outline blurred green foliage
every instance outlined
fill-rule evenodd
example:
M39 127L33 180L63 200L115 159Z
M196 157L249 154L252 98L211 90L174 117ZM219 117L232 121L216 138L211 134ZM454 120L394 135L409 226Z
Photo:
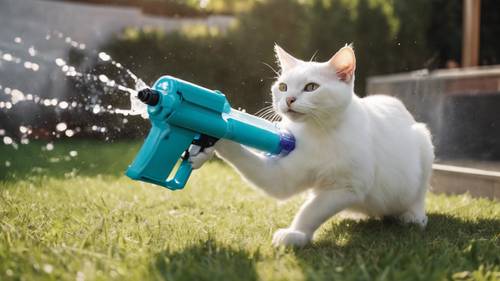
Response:
M252 1L248 0L239 8L245 12L237 13L235 25L225 32L204 26L191 26L180 31L167 34L158 30L129 28L103 47L114 57L150 83L163 74L169 74L225 92L234 107L243 107L253 113L270 100L269 88L276 74L271 68L277 69L273 52L273 46L275 42L299 58L307 60L315 54L315 60L322 61L329 59L334 52L347 43L353 43L357 54L356 91L361 96L365 95L365 80L369 76L427 68L444 67L449 60L460 62L462 1L430 0L415 1L393 0L272 0ZM482 42L481 52L489 55L481 60L491 63L498 62L498 39L486 36L491 39L487 43ZM499 4L486 0L482 3L490 10L483 12L490 21L487 33L497 32L499 17L490 15ZM208 1L209 5L235 3L241 1L224 1ZM225 8L236 9L233 5Z
M208 14L231 14L248 11L259 0L178 0L56 0L54 1L74 2L78 2L90 4L94 4L120 6L132 6L140 8L144 13L167 16L189 16L191 17L204 16Z

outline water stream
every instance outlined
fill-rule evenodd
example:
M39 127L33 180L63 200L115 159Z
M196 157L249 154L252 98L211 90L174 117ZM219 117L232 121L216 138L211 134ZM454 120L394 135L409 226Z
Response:
M107 134L110 130L98 120L104 115L120 115L124 127L129 122L127 116L140 116L147 119L146 106L136 98L138 90L147 87L146 83L135 75L132 71L113 59L109 54L98 50L88 50L87 44L75 40L58 31L54 31L45 35L46 40L68 45L74 50L85 52L86 59L93 59L107 71L114 70L114 79L109 77L108 73L99 73L97 68L86 71L68 63L63 57L52 58L45 52L20 37L13 38L12 43L16 45L15 52L5 44L0 44L0 71L7 71L14 68L23 70L23 80L28 80L34 75L45 75L55 67L59 70L56 79L69 79L78 87L86 87L92 89L85 98L77 97L78 92L70 93L65 98L45 97L39 93L18 87L11 86L8 81L3 81L0 74L0 114L7 117L19 108L22 114L29 115L34 108L52 111L59 119L55 126L48 127L38 122L27 123L22 120L15 130L4 127L6 122L0 122L0 144L8 145L16 149L21 145L29 144L31 139L40 139L40 125L44 130L46 144L43 150L50 151L54 149L54 139L75 137L83 131ZM88 123L85 128L81 126L71 127L71 121L59 120L67 114L77 111L95 115L96 124ZM119 96L120 104L130 104L129 107L116 107L112 104L102 102L102 97L107 95ZM78 156L78 151L72 151L70 157ZM5 161L5 167L9 167L11 162ZM29 104L29 109L24 108Z

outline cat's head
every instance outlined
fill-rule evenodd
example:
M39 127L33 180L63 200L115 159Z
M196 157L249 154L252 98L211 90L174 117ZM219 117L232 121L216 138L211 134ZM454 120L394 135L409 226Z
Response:
M273 103L274 110L284 118L297 122L304 122L310 120L325 118L343 111L350 103L352 99L354 83L354 74L356 63L354 52L351 46L346 46L340 49L329 61L325 62L303 61L295 58L277 45L275 45L276 56L281 69L280 75L272 87Z

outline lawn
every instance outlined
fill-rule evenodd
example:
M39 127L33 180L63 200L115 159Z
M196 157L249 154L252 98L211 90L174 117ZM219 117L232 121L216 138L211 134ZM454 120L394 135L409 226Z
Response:
M6 146L0 146L0 280L228 280L500 280L500 202L461 196L428 195L429 224L425 231L388 221L372 220L360 221L332 219L319 230L313 244L303 249L274 249L271 245L272 232L290 222L302 199L298 198L280 203L257 192L244 183L235 172L221 162L214 161L195 172L185 190L173 192L159 187L132 181L121 175L138 148L138 143L124 142L109 144L94 142L56 142L52 151L42 150L43 143L24 144L16 151ZM79 154L75 157L69 155L72 150Z

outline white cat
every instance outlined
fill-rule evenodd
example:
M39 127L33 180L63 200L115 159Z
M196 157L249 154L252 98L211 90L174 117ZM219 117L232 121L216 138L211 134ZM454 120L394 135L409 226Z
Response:
M302 246L310 242L316 229L329 218L341 211L347 209L375 217L386 216L396 216L406 223L413 223L426 227L425 197L429 184L434 156L430 133L424 124L417 123L400 101L388 96L372 96L360 98L353 93L356 61L353 49L349 46L343 47L327 62L307 62L295 58L276 45L275 50L281 69L281 74L272 87L273 107L282 117L280 126L292 132L297 141L295 150L285 157L270 158L252 151L236 143L225 140L218 141L215 146L191 157L194 168L198 168L216 151L218 155L235 168L245 179L271 196L281 200L309 189L310 196L300 209L289 227L275 231L272 244Z

